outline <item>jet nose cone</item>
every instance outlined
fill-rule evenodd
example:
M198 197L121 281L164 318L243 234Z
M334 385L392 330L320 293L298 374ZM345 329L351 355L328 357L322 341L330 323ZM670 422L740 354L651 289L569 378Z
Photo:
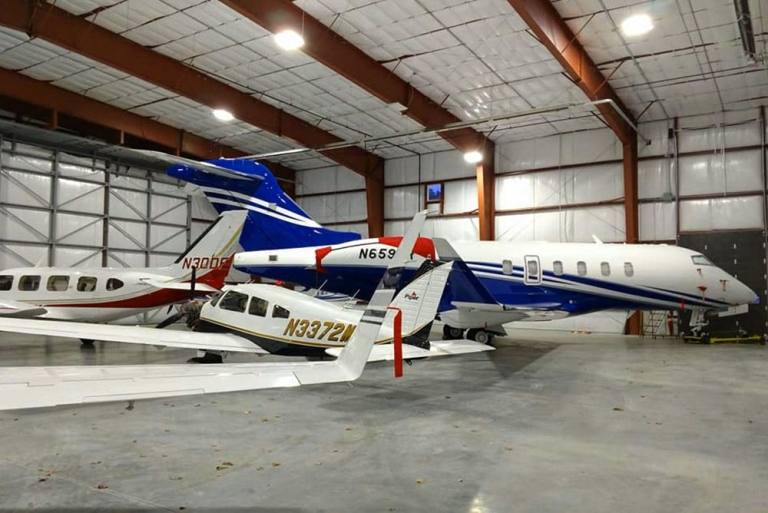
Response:
M760 297L750 288L741 282L737 282L738 284L736 293L734 297L736 304L760 304Z

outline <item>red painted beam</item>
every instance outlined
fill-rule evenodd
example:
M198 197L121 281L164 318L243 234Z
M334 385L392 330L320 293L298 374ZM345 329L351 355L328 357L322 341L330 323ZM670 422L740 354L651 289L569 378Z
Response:
M606 80L604 76L598 68L549 0L507 0L542 43L583 91L590 100L611 99L632 120L632 115ZM624 145L636 136L631 126L618 114L613 106L603 104L597 107Z
M125 144L125 134L160 146L167 151L177 151L204 160L226 157L238 157L246 155L241 151L206 139L177 128L155 121L96 100L0 67L0 108L35 119L47 121L55 118L57 126L61 126L117 144ZM283 180L282 186L291 196L295 190L295 171L278 163L264 162L278 178Z
M4 0L0 14L0 25L27 33L31 37L37 37L174 92L212 108L226 108L238 119L310 148L341 141L338 137L236 89L187 65L142 46L70 13L49 3L37 0ZM327 156L342 165L364 176L381 165L382 158L357 147L322 152Z
M289 28L302 33L305 41L301 51L357 85L386 103L399 103L408 109L403 113L426 127L437 127L456 122L461 120L420 92L404 80L322 23L305 12L289 0L221 0L224 4L273 33ZM467 128L438 134L463 152L482 148L485 137L474 129Z
M490 140L484 151L484 159L476 167L476 174L478 201L479 235L480 240L495 240L495 175L494 164L495 146Z

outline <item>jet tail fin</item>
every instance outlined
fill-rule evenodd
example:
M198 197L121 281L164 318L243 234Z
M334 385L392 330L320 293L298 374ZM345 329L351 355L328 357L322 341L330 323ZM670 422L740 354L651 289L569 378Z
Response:
M222 159L197 164L185 158L167 168L167 173L171 176L198 186L219 213L234 209L247 209L248 217L240 243L245 251L253 251L299 247L333 245L360 239L360 234L331 230L321 226L283 191L277 179L267 167L254 161L241 159ZM227 176L227 169L232 173Z

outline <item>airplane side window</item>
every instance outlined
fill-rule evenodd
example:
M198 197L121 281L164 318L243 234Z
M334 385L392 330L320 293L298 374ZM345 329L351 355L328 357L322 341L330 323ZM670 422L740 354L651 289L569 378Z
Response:
M610 264L607 262L602 262L601 265L601 274L604 276L610 276Z
M21 277L19 281L18 288L19 291L35 291L39 289L40 281L41 277L36 275L27 275Z
M251 300L249 307L249 314L258 316L262 317L266 317L268 306L269 303L265 300L254 296Z
M243 313L245 312L248 296L244 294L234 291L228 291L221 299L218 304L218 308L231 311Z
M83 292L90 292L96 290L97 281L97 277L84 276L79 278L77 285L77 290Z
M587 273L587 266L585 262L583 261L578 261L577 264L577 272L579 276L585 276Z
M502 270L503 274L508 275L514 274L513 273L513 265L511 261L512 260L503 260L502 263Z
M0 276L0 291L4 291L11 290L11 289L13 282L13 276L11 275L2 275L4 276Z
M537 277L539 273L538 264L539 263L535 260L529 260L527 263L528 271L528 275L533 278Z
M634 271L633 264L630 262L625 262L624 265L624 270L625 274L627 277L631 277L634 275Z
M284 308L279 305L275 305L273 309L272 316L274 318L289 318L290 316L290 311Z
M106 286L106 290L110 291L117 290L123 287L124 283L120 280L115 278L108 278Z
M47 291L66 291L69 285L69 281L70 277L67 275L57 275L53 276L50 276L47 282Z
M560 276L564 274L563 262L558 260L553 262L553 271L555 275Z

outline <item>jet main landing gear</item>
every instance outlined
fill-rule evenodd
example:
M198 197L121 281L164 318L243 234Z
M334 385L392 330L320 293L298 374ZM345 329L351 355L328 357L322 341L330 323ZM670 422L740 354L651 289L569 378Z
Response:
M482 344L489 344L494 338L495 334L491 332L484 329L469 329L467 332L467 338Z
M445 340L455 340L463 338L463 334L464 330L460 328L453 327L447 324L443 328L443 336Z

